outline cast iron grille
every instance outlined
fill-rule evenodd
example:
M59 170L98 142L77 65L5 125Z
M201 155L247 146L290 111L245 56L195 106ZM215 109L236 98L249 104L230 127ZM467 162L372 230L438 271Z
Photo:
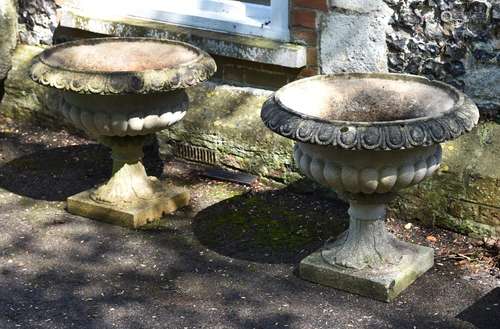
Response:
M174 149L174 155L181 158L188 160L209 164L214 165L217 163L216 151L202 147L194 146L188 144L176 143Z

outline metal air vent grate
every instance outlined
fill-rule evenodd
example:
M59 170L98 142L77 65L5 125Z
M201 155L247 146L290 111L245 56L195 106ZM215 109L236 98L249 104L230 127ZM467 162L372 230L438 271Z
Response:
M215 165L217 162L216 152L210 149L202 147L194 146L187 144L179 143L175 143L174 150L174 155L181 158L188 160L205 163L208 164Z

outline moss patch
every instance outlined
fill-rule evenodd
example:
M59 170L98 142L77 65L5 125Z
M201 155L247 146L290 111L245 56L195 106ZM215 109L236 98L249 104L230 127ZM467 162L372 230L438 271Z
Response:
M315 195L299 195L291 193L287 190L280 190L257 193L249 193L228 199L205 209L196 216L193 224L195 233L200 242L213 249L223 254L233 257L270 262L295 261L317 248L325 241L338 235L347 228L346 215L346 205L342 203L318 199Z
M173 127L158 134L163 153L167 154L172 152L172 143L185 143L214 150L217 156L217 162L221 165L246 171L285 182L291 182L300 177L293 169L293 159L291 153L293 142L275 134L265 127L260 118L261 106L270 94L270 92L260 90L219 85L208 83L189 89L190 107L187 115L181 122Z

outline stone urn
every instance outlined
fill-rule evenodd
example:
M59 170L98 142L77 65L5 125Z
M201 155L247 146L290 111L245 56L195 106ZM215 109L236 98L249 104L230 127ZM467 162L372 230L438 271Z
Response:
M261 116L267 127L276 133L296 141L294 155L296 164L307 177L336 191L339 197L349 202L350 225L348 230L318 251L301 260L298 275L307 280L381 300L390 301L433 265L433 249L400 241L385 229L386 204L391 201L399 190L419 183L433 174L439 167L441 160L441 143L456 138L469 131L477 124L479 116L478 109L468 97L451 86L421 77L408 75L377 73L348 73L307 78L288 84L270 97L263 106Z
M154 177L148 177L141 161L143 154L143 144L146 136L169 127L182 119L186 113L189 101L185 89L209 78L216 70L215 62L208 54L197 48L182 42L144 38L100 38L64 43L43 51L33 62L30 73L34 81L57 90L62 94L58 109L69 122L112 150L113 168L112 177L103 185L68 198L68 211L75 214L116 224L135 228L187 204L189 200L189 193L185 190L160 181Z

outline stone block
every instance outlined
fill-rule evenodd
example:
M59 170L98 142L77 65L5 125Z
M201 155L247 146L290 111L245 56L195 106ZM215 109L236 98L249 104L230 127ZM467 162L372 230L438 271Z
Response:
M478 236L498 235L498 224L495 220L499 205L500 189L499 181L500 175L500 167L497 160L500 156L500 125L493 122L483 122L470 133L450 142L443 143L443 163L439 171L430 179L423 182L416 187L403 191L399 199L392 206L397 216L403 219L418 220L428 225L436 225L467 234Z
M162 217L163 215L171 213L188 204L190 199L189 192L184 189L178 188L165 184L165 193L160 197L155 199L129 204L116 205L97 202L90 198L90 193L94 190L88 190L67 198L67 208L70 213L116 225L132 228L138 228Z
M12 60L13 65L4 84L4 96L0 104L0 112L4 115L8 116L20 121L30 122L35 123L39 120L43 120L45 125L55 124L59 125L63 122L62 117L58 112L54 110L59 102L61 96L45 87L35 83L29 77L29 73L30 65L34 57L44 49L43 47L24 45L18 45L15 50Z
M475 176L469 177L466 187L466 198L471 201L477 203L485 205L496 206L500 206L500 187L496 179L489 178L485 177Z
M0 0L0 75L0 81L6 78L7 74L11 68L12 62L12 57L17 39L17 14L15 0Z
M479 217L477 221L484 224L488 225L494 228L500 228L500 208L498 207L490 207L481 205L480 207L479 205Z
M332 266L324 261L320 251L315 252L301 261L299 268L299 273L300 277L306 280L364 296L387 302L389 302L393 300L419 277L434 265L434 252L432 248L404 243L411 252L406 255L404 260L398 265L380 270L365 269L361 270L355 270L337 266Z
M217 156L217 164L242 170L283 181L289 181L294 177L298 177L297 173L293 171L292 142L287 139L273 133L265 127L260 118L260 111L263 103L272 92L265 90L207 83L187 90L190 97L190 107L185 118L178 124L157 134L160 143L161 153L165 155L173 152L172 145L176 143L185 143L209 149L215 152Z
M387 56L386 33L392 12L389 7L379 0L365 1L334 1L332 13L323 18L320 40L320 61L323 73L358 72L387 72Z

